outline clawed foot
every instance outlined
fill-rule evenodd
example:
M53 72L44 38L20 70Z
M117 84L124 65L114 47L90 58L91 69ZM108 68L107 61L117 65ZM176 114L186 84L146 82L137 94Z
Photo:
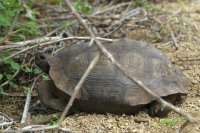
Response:
M149 115L153 117L156 117L154 116L159 117L163 117L168 115L166 114L168 114L170 110L168 108L164 107L160 104L157 102L153 102L150 106L149 111Z

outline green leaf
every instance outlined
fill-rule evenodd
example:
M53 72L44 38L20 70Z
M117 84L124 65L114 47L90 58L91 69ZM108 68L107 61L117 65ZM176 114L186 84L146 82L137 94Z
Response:
M5 60L4 63L7 64L11 65L11 66L13 69L18 71L18 69L19 71L21 67L20 67L19 63L16 62L11 59L7 59L9 60Z
M11 87L15 89L18 87L17 84L13 83L15 82L10 81L8 82L10 86Z
M5 9L5 8L0 2L0 10Z
M13 60L12 59L8 59L3 62L6 64L11 64L12 61L13 63Z
M0 54L0 58L2 59L6 57L11 55L12 54L16 52L14 51L1 51ZM13 61L10 59L8 59L4 61L5 65L7 61ZM9 62L8 64L10 64Z
M18 40L25 40L26 38L27 37L23 34L17 33L19 34L15 34L11 35L12 38Z
M45 80L50 80L50 78L48 76L44 75L42 75L44 81Z
M3 74L0 74L0 80L2 80L3 76Z
M7 26L10 24L8 20L4 18L5 17L0 15L0 26L6 27Z
M12 80L13 79L13 75L11 74L6 74L6 78L9 80Z
M23 86L23 90L24 94L27 94L30 89L29 87Z
M57 119L58 119L58 116L56 114L52 114L52 118Z
M50 124L51 126L52 124L52 126L57 124L57 121L52 121L51 119Z
M27 25L32 26L30 27L34 26L32 27L37 26L39 26L37 25L39 24L34 21L31 21L27 22Z
M58 116L56 114L52 114L52 118L50 122L50 125L56 125L58 121Z
M1 42L5 39L3 37L0 37L0 42Z
M32 69L25 65L23 68L23 71L27 73L31 73L32 71Z
M80 12L84 14L91 14L93 12L92 5L86 0L80 1L82 0L79 0L75 2L74 5L76 9Z
M33 72L35 72L33 73L37 75L42 73L41 69L37 68L34 68Z
M3 91L3 87L0 86L0 94L3 94L4 90Z
M19 69L20 71L20 65L16 62L12 61L14 62L11 62L11 66L13 69L18 71Z
M160 120L160 124L166 126L173 126L177 124L177 121L174 120L169 118L165 118L167 119L162 119Z
M117 123L119 128L124 128L125 127L127 123L124 121L120 121Z

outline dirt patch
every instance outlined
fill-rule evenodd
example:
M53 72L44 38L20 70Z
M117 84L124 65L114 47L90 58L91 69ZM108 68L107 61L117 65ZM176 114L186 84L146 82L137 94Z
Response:
M0 98L0 112L3 112L7 114L7 115L15 120L18 120L19 121L23 111L24 103L25 103L24 98L13 97L9 98L11 97L4 97Z

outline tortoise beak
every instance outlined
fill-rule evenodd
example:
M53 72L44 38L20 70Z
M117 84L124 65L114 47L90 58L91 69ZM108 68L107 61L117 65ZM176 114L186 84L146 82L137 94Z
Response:
M35 56L35 64L44 72L48 74L49 73L49 69L50 67L48 63L48 55L44 53L41 52L37 52Z

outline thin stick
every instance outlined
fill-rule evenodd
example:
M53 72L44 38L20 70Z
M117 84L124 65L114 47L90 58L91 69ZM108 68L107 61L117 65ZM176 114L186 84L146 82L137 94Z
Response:
M9 122L6 122L0 123L0 126L1 128L5 126L9 126L13 124L13 121Z
M171 31L171 34L173 42L176 48L176 51L178 49L177 40L175 36L173 31Z
M103 37L107 37L112 35L112 34L120 29L124 24L125 23L121 23L120 25L115 28L115 29L110 32L105 34L104 36L103 34Z
M31 99L31 95L32 91L35 86L37 80L39 79L40 75L36 77L31 87L28 91L26 101L23 112L21 122L20 123L22 124L26 122L28 116L28 112Z
M0 128L4 129L2 128L5 126L9 126L13 124L14 122L12 118L11 118L7 115L1 112L0 111L0 116L3 116L3 121L4 122L0 123Z
M178 57L180 60L185 61L200 61L200 56L198 57L199 56L196 56L192 57Z
M56 37L44 37L38 38L31 40L24 41L20 42L14 42L16 43L11 42L5 43L8 45L0 46L0 50L11 48L23 47L29 45L39 43L47 42L48 41L52 41L57 40L62 38L58 36L54 36Z
M73 94L72 94L70 99L66 107L61 116L57 125L58 125L59 128L61 124L69 110L71 106L72 106L75 99L79 91L87 77L91 71L95 66L98 62L100 58L100 54L99 52L96 56L91 62L89 66L86 71L85 71L83 75L74 89Z
M76 36L72 37L63 38L56 40L52 41L39 44L28 47L9 56L1 60L0 61L1 62L5 61L6 60L14 57L23 53L39 47L41 47L49 45L53 43L55 43L67 40L79 39L80 40L89 40L92 38L88 37L77 37ZM110 41L111 42L116 40L112 39L102 38L99 37L95 39L97 39L106 41Z
M11 48L26 47L24 46L35 44L47 42L51 41L53 44L55 40L56 43L57 40L64 41L65 39L67 40L71 40L75 39L80 40L88 40L91 38L89 37L78 37L74 36L65 38L62 38L58 36L53 36L55 37L46 37L38 38L31 40L24 41L20 42L14 42L16 43L11 42L5 43L9 45L0 46L0 50L2 50ZM96 38L103 41L116 41L113 39L111 39L98 37Z
M124 2L122 3L121 3L117 5L115 5L100 11L93 14L93 15L97 15L102 14L104 13L118 8L129 5L131 2L125 2L127 3Z
M10 121L13 121L13 119L11 118L6 114L2 112L0 112L0 115L3 116Z
M161 98L155 93L153 92L139 80L134 77L127 71L125 67L124 67L116 61L111 53L102 45L100 41L96 39L95 35L93 34L91 30L85 22L77 12L69 0L65 0L66 3L72 11L73 13L81 24L83 25L85 29L90 35L92 36L90 37L95 39L95 42L99 49L112 63L114 65L129 79L133 82L150 95L161 104L165 107L166 107L182 115L188 119L191 123L197 122L197 120L191 116L182 111L180 108L178 108L171 104L165 101Z
M32 126L27 126L21 129L17 130L7 130L1 131L0 129L0 132L7 133L15 133L24 132L39 131L44 130L42 131L53 129L55 129L67 132L68 133L77 133L67 128L62 128L57 126L53 126L41 125L30 125Z
M189 121L187 119L181 126L179 130L178 129L178 133L183 133L189 123Z
M8 92L3 92L2 95L9 97L21 97L26 98L24 97L28 96L23 93L18 92L6 93ZM31 95L33 96L31 97L35 97L39 95L35 93Z

